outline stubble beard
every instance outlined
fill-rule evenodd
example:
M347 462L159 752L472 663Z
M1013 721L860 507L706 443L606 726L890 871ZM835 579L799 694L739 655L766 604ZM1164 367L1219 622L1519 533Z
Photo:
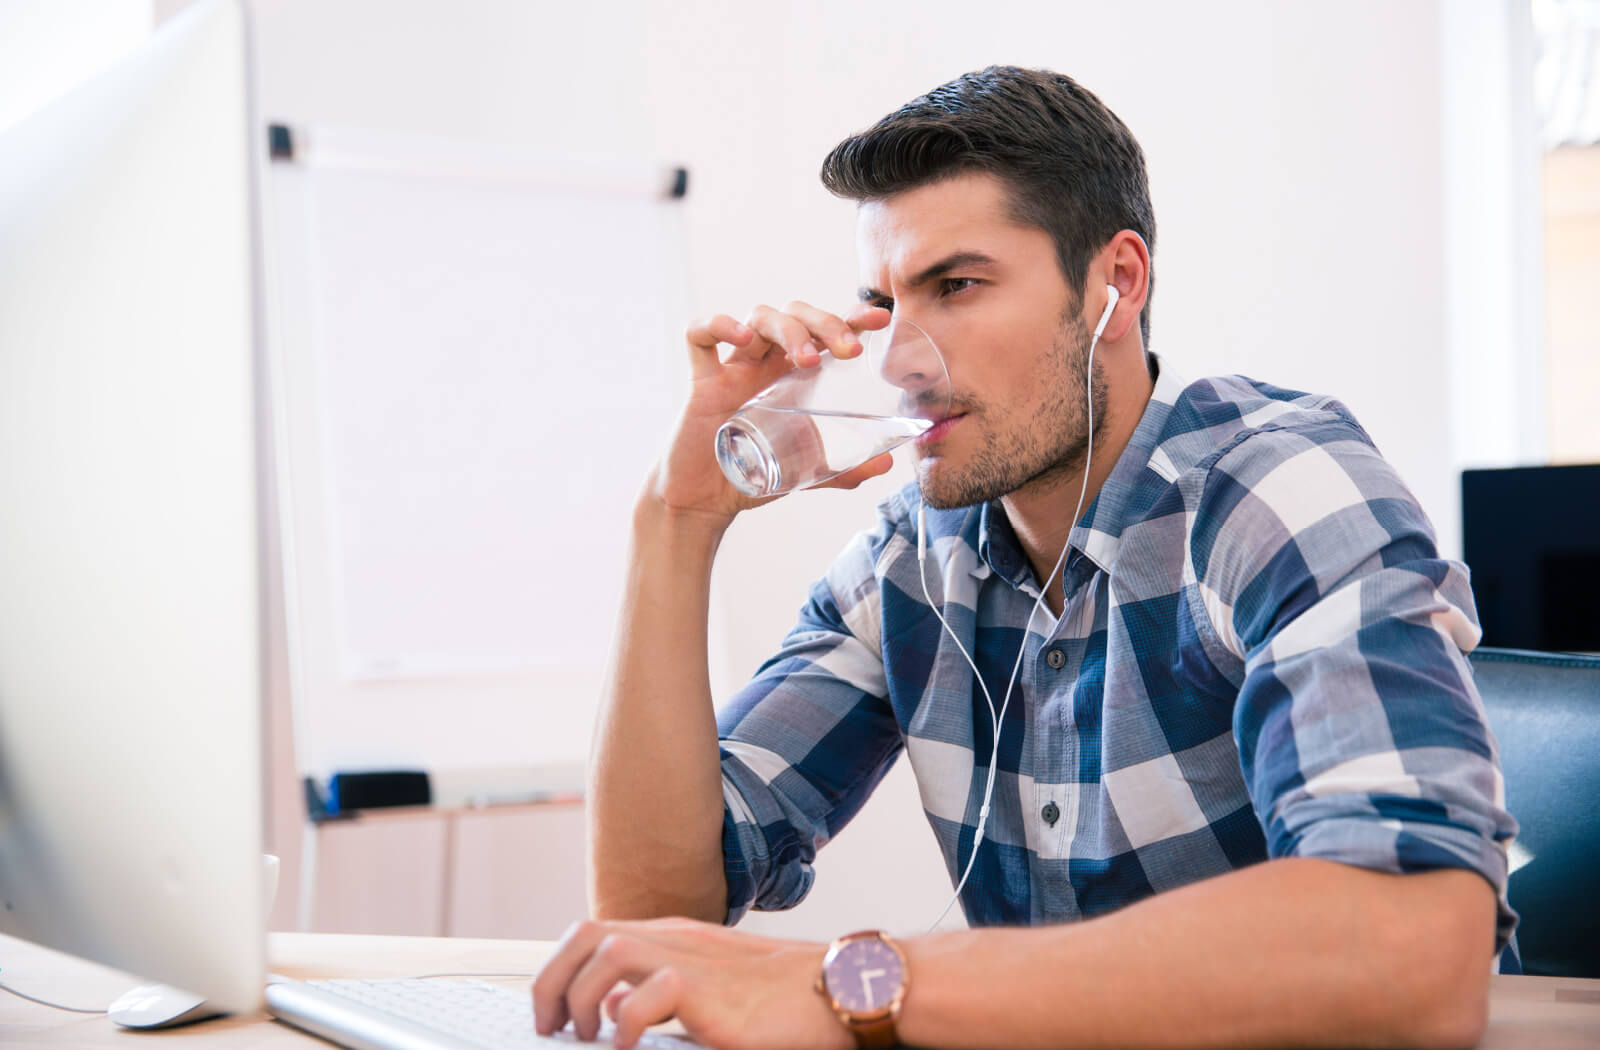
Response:
M1064 315L1055 340L1042 364L1038 396L1031 412L1014 413L1006 433L988 435L958 474L949 469L936 456L918 463L919 486L925 503L935 509L951 509L976 505L1027 489L1039 490L1056 487L1081 474L1089 447L1083 377L1093 336L1074 310ZM1097 362L1093 371L1093 433L1098 441L1104 428L1108 399L1103 370ZM956 408L973 414L975 422L990 414L983 403L957 400Z

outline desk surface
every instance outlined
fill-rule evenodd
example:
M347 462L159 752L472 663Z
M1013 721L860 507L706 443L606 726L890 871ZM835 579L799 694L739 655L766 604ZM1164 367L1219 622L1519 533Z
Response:
M271 934L268 950L273 971L292 977L400 977L439 973L532 973L550 950L548 942L302 934ZM329 1045L260 1015L225 1018L157 1033L130 1034L103 1017L58 1011L0 992L0 1045L21 1050L37 1047L132 1047L131 1039L159 1039L161 1047L297 1048L311 1050ZM1483 1050L1592 1050L1600 1045L1600 981L1496 976L1491 984L1491 1019ZM77 1006L102 1006L138 982L119 973L0 935L0 982L41 998ZM526 978L493 979L512 987L525 986Z

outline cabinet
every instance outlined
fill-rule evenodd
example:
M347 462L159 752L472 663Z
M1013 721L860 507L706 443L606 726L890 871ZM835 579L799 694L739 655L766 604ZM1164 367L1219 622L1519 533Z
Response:
M409 807L365 812L352 818L313 825L307 835L309 899L301 902L309 930L317 932L534 939L554 939L587 911L585 822L582 802L573 801L454 810Z
M297 913L293 902L280 899L274 928L302 928L314 932L537 939L557 939L572 921L587 915L587 854L585 813L580 800L471 809L394 808L309 826L304 841L311 886ZM909 764L901 763L883 782L855 820L817 856L815 888L801 906L784 913L749 913L740 928L777 936L826 940L856 928L884 928L903 935L924 932L950 898L950 881L925 818ZM940 928L963 926L957 906ZM286 874L279 897L295 892L295 880Z

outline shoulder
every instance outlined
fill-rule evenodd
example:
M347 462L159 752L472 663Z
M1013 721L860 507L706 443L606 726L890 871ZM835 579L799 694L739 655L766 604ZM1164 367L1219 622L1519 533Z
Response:
M1293 407L1272 413L1271 418L1238 427L1218 444L1213 454L1195 463L1182 482L1195 515L1195 540L1202 551L1203 539L1228 531L1246 530L1248 542L1263 542L1273 536L1288 539L1316 530L1327 531L1334 523L1375 519L1397 525L1427 525L1414 495L1359 424L1340 403L1328 398L1317 406Z
M1413 494L1347 409L1333 398L1301 394L1291 398L1237 399L1246 408L1233 423L1212 432L1212 452L1195 458L1175 481L1184 493L1191 571L1204 592L1239 621L1240 634L1258 634L1279 617L1305 608L1349 580L1395 564L1428 562L1438 557L1433 528ZM1230 376L1233 385L1251 382Z
M1181 508L1188 518L1188 531L1202 561L1209 542L1227 525L1250 531L1257 542L1261 531L1297 533L1302 527L1380 490L1404 489L1351 412L1334 397L1288 389L1240 376L1220 376L1194 381L1168 395L1142 480L1145 491L1135 496L1135 504L1162 518Z
M1157 444L1157 458L1172 479L1194 471L1207 472L1222 458L1253 438L1274 435L1301 434L1314 441L1336 441L1351 438L1372 444L1350 411L1334 397L1279 387L1240 375L1204 378L1188 384L1176 396L1167 412ZM1264 446L1251 451L1269 452Z
M1199 534L1226 522L1271 521L1291 535L1347 509L1386 499L1416 504L1411 494L1350 411L1334 397L1289 390L1236 375L1203 379L1187 386L1173 404L1156 454L1169 481L1181 488Z

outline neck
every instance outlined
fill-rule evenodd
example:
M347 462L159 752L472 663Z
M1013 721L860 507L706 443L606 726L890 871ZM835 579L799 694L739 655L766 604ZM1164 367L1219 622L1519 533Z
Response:
M1036 575L1047 590L1046 602L1057 617L1062 613L1063 598L1052 574L1074 526L1081 493L1082 509L1090 507L1131 439L1154 389L1136 327L1119 345L1100 344L1097 356L1103 367L1107 396L1105 416L1094 438L1086 487L1083 464L1043 477L1001 498L1009 521Z

